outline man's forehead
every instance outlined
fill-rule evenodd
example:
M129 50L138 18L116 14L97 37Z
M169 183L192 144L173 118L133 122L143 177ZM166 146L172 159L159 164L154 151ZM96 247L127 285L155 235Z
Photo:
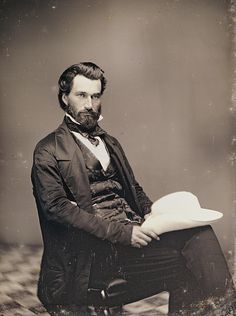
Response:
M73 80L73 84L72 89L73 91L77 91L90 92L97 93L101 92L101 80L99 79L94 79L96 80L90 79L82 75L76 75Z

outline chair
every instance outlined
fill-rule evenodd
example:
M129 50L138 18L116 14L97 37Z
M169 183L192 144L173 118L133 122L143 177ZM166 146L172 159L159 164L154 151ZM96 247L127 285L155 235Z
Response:
M124 304L133 302L153 295L163 291L156 288L144 293L137 295L136 291L130 291L127 281L118 277L117 279L110 279L105 281L97 287L92 287L88 289L88 301L86 306L80 306L74 305L69 307L69 309L63 307L61 308L58 304L56 311L54 305L52 311L48 305L47 309L51 316L106 316L111 315L122 316L122 308Z
M107 280L102 284L100 288L88 288L88 311L91 316L99 315L103 316L121 314L122 310L122 306L124 302L127 291L127 281L120 279L115 279Z

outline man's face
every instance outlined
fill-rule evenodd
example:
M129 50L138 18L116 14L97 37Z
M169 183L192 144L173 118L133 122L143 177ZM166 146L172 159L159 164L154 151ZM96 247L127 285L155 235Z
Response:
M64 94L62 98L64 102L67 106L67 113L71 115L85 130L89 131L93 129L96 125L101 112L101 80L92 80L85 77L81 75L76 75L73 81L72 89L68 95Z

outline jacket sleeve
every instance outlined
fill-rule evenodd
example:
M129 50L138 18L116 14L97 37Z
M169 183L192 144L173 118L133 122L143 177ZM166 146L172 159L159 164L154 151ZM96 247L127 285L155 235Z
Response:
M39 211L42 211L47 220L56 222L65 225L80 229L94 235L99 238L108 240L114 243L118 243L126 245L130 245L131 243L132 225L127 225L117 222L111 222L96 216L95 214L92 214L71 203L67 196L63 185L63 181L59 171L57 161L52 153L48 150L44 148L35 149L34 156L34 160L31 177L32 176L33 190Z
M151 212L151 206L153 202L151 201L135 178L133 171L130 165L122 147L118 141L119 140L113 139L115 140L120 151L122 155L126 166L131 177L136 194L143 213L143 216Z

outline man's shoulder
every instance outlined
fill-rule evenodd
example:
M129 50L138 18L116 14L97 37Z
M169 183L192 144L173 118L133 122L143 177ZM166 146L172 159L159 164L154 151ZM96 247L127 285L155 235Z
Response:
M36 144L34 152L36 153L41 151L44 150L50 151L51 150L54 148L55 148L55 131L52 132L48 134L48 135L44 137Z
M48 151L46 152L54 153L55 152L56 144L56 134L60 129L61 131L62 124L60 124L58 128L57 128L53 131L48 134L44 137L36 144L35 148L34 153L39 153L43 151Z

